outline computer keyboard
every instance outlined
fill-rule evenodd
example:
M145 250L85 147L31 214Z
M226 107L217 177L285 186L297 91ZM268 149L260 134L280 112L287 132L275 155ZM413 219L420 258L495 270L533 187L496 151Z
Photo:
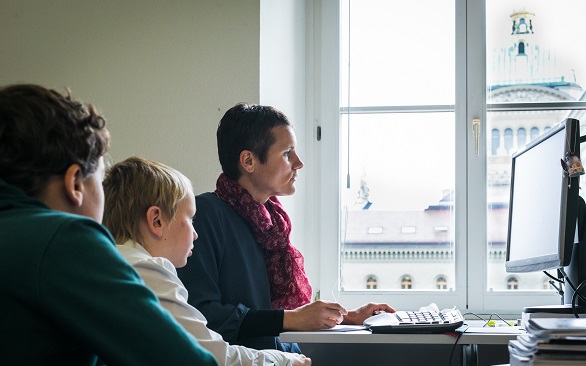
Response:
M460 327L465 320L458 309L448 309L440 311L398 311L394 313L383 313L372 316L364 321L364 325L374 333L442 333L452 331Z

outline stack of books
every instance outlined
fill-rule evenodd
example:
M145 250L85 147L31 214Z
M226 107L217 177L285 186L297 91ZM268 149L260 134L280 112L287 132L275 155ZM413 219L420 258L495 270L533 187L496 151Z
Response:
M586 318L535 318L529 320L526 326L527 334L519 335L516 340L509 341L510 366L547 366L586 365Z

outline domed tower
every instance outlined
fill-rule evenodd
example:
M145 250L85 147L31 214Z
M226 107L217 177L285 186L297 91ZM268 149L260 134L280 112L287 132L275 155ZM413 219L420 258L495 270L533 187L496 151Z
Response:
M489 103L544 102L573 101L578 99L583 93L581 86L568 74L569 68L564 67L564 61L556 57L556 47L547 36L547 25L539 26L535 13L525 10L514 10L510 15L510 28L502 33L509 39L502 39L504 47L493 49L493 61L486 64L493 65L487 76ZM489 195L492 207L500 207L508 203L510 178L511 154L524 146L554 124L552 121L560 121L567 115L567 111L553 110L544 110L537 113L530 111L521 111L497 113L491 113L488 143L488 183Z
M530 45L529 39L534 35L533 26L533 18L535 14L524 10L513 12L510 16L512 23L512 31L511 35L515 38L513 46L512 55L514 58L514 68L516 72L516 79L528 81L532 79L533 71L538 71L531 68L530 60L527 54L528 48Z
M531 101L574 100L581 95L582 88L577 84L571 73L571 69L566 67L562 59L558 59L554 45L541 44L546 40L547 29L536 27L536 14L526 10L515 10L510 14L511 26L510 34L512 39L510 46L493 50L492 75L488 81L490 85L489 90L494 93L497 89L523 85L530 85L547 89L540 95L532 95ZM492 95L494 102L519 100L519 97L511 97L510 93L503 93L508 95Z
M517 11L513 12L510 16L513 24L512 29L512 35L524 35L533 34L533 18L535 15L534 13L527 11L523 10L521 11Z

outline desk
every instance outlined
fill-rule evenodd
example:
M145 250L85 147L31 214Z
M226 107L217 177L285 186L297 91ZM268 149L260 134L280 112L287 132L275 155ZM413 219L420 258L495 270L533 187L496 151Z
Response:
M336 344L345 349L362 345L412 345L416 346L425 345L443 345L444 349L456 342L456 337L445 334L374 334L366 330L344 332L328 331L298 332L285 332L280 334L281 342L296 342L301 344L330 345ZM467 366L475 366L479 364L479 345L493 345L506 346L509 340L516 339L517 335L522 333L518 328L506 329L493 328L489 329L475 326L469 326L456 343L461 346L461 364ZM425 352L422 347L411 347L419 352ZM447 362L437 362L437 364L447 364Z

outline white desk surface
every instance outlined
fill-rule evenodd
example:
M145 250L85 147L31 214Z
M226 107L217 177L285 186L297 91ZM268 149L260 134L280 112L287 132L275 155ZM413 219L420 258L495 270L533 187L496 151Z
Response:
M324 330L326 331L296 332L284 332L280 334L280 341L285 342L310 343L336 343L340 344L347 343L390 344L390 343L403 344L453 344L457 337L446 334L373 334L369 331L365 330L349 331L341 332ZM459 339L457 344L497 345L508 344L508 340L516 339L517 335L524 333L517 327L493 328L469 327Z

